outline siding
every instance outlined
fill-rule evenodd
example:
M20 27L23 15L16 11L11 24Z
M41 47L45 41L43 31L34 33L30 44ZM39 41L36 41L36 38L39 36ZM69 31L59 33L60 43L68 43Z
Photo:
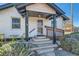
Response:
M56 11L48 6L48 5L41 3L35 3L37 4L33 4L31 5L26 7L26 10L35 11L48 13L56 14Z
M5 34L5 38L10 38L10 35L16 35L21 36L24 32L25 34L25 24L24 26L25 22L24 20L19 13L17 11L15 7L12 7L1 11L0 12L0 33L1 33ZM12 17L16 17L20 18L21 22L21 28L19 29L12 29Z
M22 35L24 32L25 34L25 19L23 18L22 17L18 12L15 7L13 7L0 11L0 33L1 33L5 34L5 38L10 38L10 35L18 35L18 37ZM30 37L37 35L37 24L37 20L43 20L43 34L46 35L46 30L45 26L51 26L51 20L50 20L43 18L33 17L29 17L29 22L28 20L29 26L29 32L33 29L35 28L36 30L35 30L31 33L27 33L29 34L29 38ZM49 13L56 14L56 11L48 6L49 5L38 3L40 4L35 4L31 5L26 8L27 10L36 11ZM17 17L21 19L21 28L19 29L12 29L12 17ZM62 29L63 29L63 21L61 17L60 16L57 20L57 28Z
M56 19L57 28L64 30L64 22L62 17L61 16Z
M46 35L46 30L45 26L51 26L51 22L50 24L51 21L47 19L43 18L33 17L29 17L29 32L33 29L35 28L35 30L31 33L29 33L29 38L30 37L37 35L37 21L39 20L43 20L43 34Z

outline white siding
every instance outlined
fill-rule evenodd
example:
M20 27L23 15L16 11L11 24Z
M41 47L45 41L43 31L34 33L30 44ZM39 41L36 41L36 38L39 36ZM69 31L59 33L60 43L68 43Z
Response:
M57 28L64 30L64 22L62 17L58 17L56 20Z
M45 26L51 26L51 22L50 24L51 21L47 19L43 18L33 17L29 17L29 32L33 29L35 28L35 30L31 33L29 33L29 38L30 37L37 35L37 21L39 20L43 20L43 34L46 35L46 30Z
M25 22L23 18L21 16L17 11L15 7L13 7L0 11L0 33L6 34L5 35L5 37L8 38L11 36L9 35L16 35L21 36L24 32L25 34ZM16 17L20 18L21 22L21 28L19 29L12 29L12 17Z

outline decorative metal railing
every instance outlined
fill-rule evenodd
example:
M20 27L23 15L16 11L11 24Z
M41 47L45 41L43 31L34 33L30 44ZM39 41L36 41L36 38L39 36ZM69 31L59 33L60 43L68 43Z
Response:
M35 29L34 27L29 33L32 33Z

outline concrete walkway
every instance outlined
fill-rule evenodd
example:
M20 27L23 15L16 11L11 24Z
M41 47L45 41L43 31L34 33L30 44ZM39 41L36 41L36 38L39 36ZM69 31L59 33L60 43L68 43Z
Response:
M64 50L55 50L54 53L55 51L55 56L76 56L76 55L71 53Z

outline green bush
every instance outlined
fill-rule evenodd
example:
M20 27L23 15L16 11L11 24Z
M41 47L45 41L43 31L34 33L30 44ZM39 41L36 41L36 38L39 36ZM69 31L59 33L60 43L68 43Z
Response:
M3 44L1 48L0 46L0 56L6 55L4 56L9 55L12 53L10 53L12 50L12 46L11 48L10 44L4 44L4 46Z
M3 44L3 39L0 38L0 48Z
M71 33L71 35L74 34L79 34L79 32L75 32Z
M19 56L17 55L21 56L25 56L29 54L29 51L27 46L25 45L27 44L21 43L17 43L13 45L11 45L13 49L12 52L13 50L12 54L16 56Z
M0 42L0 48L2 46L3 42Z
M79 55L79 41L76 41L66 40L67 39L61 41L61 46L64 50L69 51L75 54Z
M22 42L18 43L16 41L12 41L6 44L2 45L2 47L0 47L0 56L27 56L29 54L29 50L25 43L20 43Z
M73 43L72 46L72 52L78 55L79 55L79 41L77 41Z
M64 40L62 40L61 43L61 47L66 50L69 51L71 51L72 47L70 46L72 45L70 41Z

